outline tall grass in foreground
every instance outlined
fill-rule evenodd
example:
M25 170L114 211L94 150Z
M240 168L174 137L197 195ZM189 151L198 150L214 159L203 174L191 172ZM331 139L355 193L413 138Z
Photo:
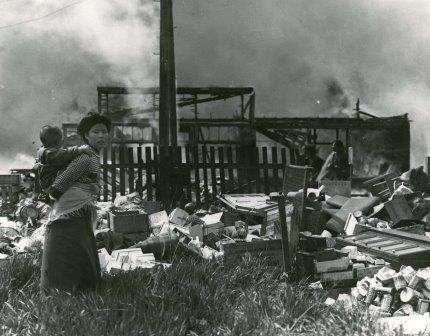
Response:
M279 281L279 270L269 267L262 260L248 259L235 267L227 268L217 264L184 258L175 261L169 270L158 269L154 271L137 270L113 276L105 276L100 287L93 293L72 294L57 292L45 298L39 294L39 257L20 256L3 264L0 274L0 317L1 335L128 335L336 335L382 335L362 311L346 312L325 307L324 302L327 295L325 291L312 291L303 283L288 284Z

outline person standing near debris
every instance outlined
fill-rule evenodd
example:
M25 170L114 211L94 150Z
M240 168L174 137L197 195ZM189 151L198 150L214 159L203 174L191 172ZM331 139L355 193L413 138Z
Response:
M111 124L110 119L98 114L93 114L83 118L78 125L78 132L85 143L89 145L92 150L92 154L82 154L70 163L66 170L59 174L50 188L49 193L55 200L46 230L43 252L41 278L41 288L46 293L51 289L57 289L70 291L77 290L91 290L95 288L101 276L99 260L93 230L96 218L95 202L98 198L100 189L98 179L100 168L99 151L107 145Z
M420 167L410 169L402 174L398 179L401 184L396 189L390 199L404 195L410 195L406 197L415 219L421 220L430 213L430 201L428 197L430 193L430 178L424 171L424 166L418 166Z
M317 177L318 175L321 170L324 163L324 160L317 155L317 150L315 146L309 144L305 146L304 151L304 155L300 158L299 163L300 165L304 166L308 166L313 168L311 173L311 177L310 180L312 185L309 186L314 187L316 187L317 181L316 183Z
M349 168L348 155L346 150L341 140L335 140L332 145L332 151L326 160L317 178L318 183L325 179L332 180L346 180L350 178Z
M42 147L37 150L37 162L36 167L39 174L39 181L41 189L45 190L51 186L58 172L66 168L67 165L78 156L81 154L91 154L91 150L87 145L79 147L78 146L74 146L67 148L62 148L63 135L61 129L55 126L46 125L41 128L40 137Z

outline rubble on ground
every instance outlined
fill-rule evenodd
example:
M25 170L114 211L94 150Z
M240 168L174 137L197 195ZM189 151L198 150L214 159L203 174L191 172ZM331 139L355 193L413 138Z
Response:
M149 202L140 199L137 194L117 197L110 208L101 216L100 223L107 221L108 227L96 232L96 239L105 259L108 254L121 247L121 243L131 251L137 247L144 253L152 253L157 261L171 260L176 253L184 253L200 259L222 261L226 259L237 261L247 253L258 255L262 254L279 260L282 254L280 239L274 233L277 209L276 203L270 201L268 196L258 194L246 195L240 210L230 208L221 202L211 205L208 210L196 208L194 204L186 204L185 209L175 208L169 213L163 209L155 202ZM263 223L270 228L272 233L261 234ZM267 209L272 210L272 217L267 216ZM115 270L122 269L116 263ZM254 212L249 211L249 207L254 207ZM275 245L267 245L273 241ZM126 265L125 269L132 269ZM106 271L111 272L108 266ZM276 249L271 248L276 245Z
M168 263L157 262L153 253L148 253L144 254L140 248L129 248L125 249L115 250L110 255L105 248L99 250L99 258L102 272L105 272L111 274L116 274L120 272L138 269L152 269L158 267L167 268L171 265Z
M410 266L401 265L399 272L388 266L381 267L378 272L372 276L366 276L358 281L350 290L349 293L342 293L338 295L337 299L330 297L325 301L326 305L348 310L355 309L366 309L372 315L377 318L377 323L393 332L402 329L405 334L418 334L426 331L430 323L429 309L430 301L430 267L420 269L416 270ZM314 283L312 288L318 288Z
M351 189L351 184L340 181L327 181L318 188L308 188L304 198L302 189L287 193L286 198L286 223L282 224L279 217L279 207L275 194L226 194L216 196L201 209L191 202L181 207L166 209L158 202L145 200L136 192L126 195L117 195L112 202L98 202L95 235L101 258L110 262L115 259L114 267L104 267L109 272L129 270L137 267L134 262L127 262L119 267L119 261L112 257L119 250L128 250L128 254L139 249L144 254L152 254L157 262L169 262L179 253L185 253L197 258L234 263L247 254L265 257L273 264L282 265L282 225L297 226L296 271L319 283L322 287L349 284L373 277L386 267L391 267L397 271L400 263L416 267L413 259L427 259L427 248L424 244L430 227L422 218L430 211L429 201L421 194L416 194L408 185L400 184L382 197L371 188L365 193L355 194ZM6 221L0 221L0 252L8 256L30 250L32 246L42 246L44 228L48 221L49 207L30 193L18 202ZM406 263L400 258L390 258L390 248L379 234L389 232L398 236L405 242L412 240L417 245L414 249L402 244L403 252L411 252L407 257L410 262ZM305 215L299 223L294 222L294 211L300 208L303 198L305 202ZM371 233L375 235L368 241L362 240ZM417 242L416 234L424 240ZM430 239L428 245L430 254Z

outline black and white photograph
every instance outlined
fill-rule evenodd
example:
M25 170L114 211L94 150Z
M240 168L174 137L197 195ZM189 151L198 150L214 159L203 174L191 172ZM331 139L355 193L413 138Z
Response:
M430 0L0 0L0 336L245 336L320 335L325 336L430 335Z

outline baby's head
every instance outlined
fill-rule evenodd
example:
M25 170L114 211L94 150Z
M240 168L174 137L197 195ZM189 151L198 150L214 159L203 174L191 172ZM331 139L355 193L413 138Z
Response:
M44 147L57 147L61 145L62 141L62 132L60 128L56 126L46 125L44 126L43 126L40 132L40 139Z

